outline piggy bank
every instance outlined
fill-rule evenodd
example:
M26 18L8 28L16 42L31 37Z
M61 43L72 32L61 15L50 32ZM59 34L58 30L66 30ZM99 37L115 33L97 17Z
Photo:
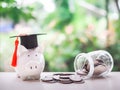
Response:
M22 79L23 80L38 80L40 79L40 75L44 68L45 64L44 57L41 51L41 49L39 45L38 47L31 49L27 49L23 46L21 45L20 44L18 48L18 52L17 59L18 57L17 62L17 67L16 65L15 70L17 73L18 77Z

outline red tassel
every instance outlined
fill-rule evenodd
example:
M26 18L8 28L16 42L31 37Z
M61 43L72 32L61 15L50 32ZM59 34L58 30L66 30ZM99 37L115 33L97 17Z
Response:
M17 39L15 41L15 49L13 54L12 61L11 65L14 67L18 66L17 65L17 52L19 41L17 36Z

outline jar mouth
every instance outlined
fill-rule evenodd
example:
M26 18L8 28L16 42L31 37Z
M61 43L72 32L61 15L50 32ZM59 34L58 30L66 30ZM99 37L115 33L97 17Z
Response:
M78 54L75 58L74 67L76 73L79 74L80 74L80 72L84 70L84 67L87 62L89 65L89 69L86 74L83 75L83 79L87 79L91 77L92 77L92 76L94 72L94 63L92 59L89 55L90 54L83 53Z

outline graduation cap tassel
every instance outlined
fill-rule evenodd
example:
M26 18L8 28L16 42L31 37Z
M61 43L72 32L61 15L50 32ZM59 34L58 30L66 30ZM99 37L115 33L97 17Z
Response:
M17 65L17 52L19 41L17 36L17 39L15 41L15 47L12 59L12 61L11 65L14 67L18 66Z

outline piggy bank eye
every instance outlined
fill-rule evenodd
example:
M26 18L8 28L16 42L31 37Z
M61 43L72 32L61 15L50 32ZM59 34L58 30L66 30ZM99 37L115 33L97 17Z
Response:
M30 55L26 55L29 57L30 57Z
M35 56L38 56L36 53Z

